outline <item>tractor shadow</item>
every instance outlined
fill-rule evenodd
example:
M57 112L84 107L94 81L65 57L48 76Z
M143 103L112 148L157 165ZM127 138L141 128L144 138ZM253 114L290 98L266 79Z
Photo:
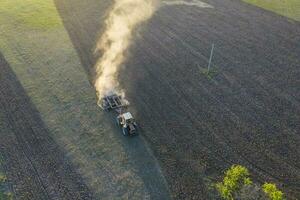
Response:
M89 0L83 1L77 0L73 1L67 0L54 0L55 5L60 16L62 20L63 24L78 55L80 59L82 66L87 74L89 78L90 83L93 84L94 72L93 68L99 56L94 53L97 42L103 31L105 26L104 22L108 11L113 1L104 0L99 3L99 1L93 0Z
M124 150L129 158L128 163L133 167L133 171L142 179L146 189L149 194L151 199L163 199L167 200L170 199L170 193L165 179L161 172L160 167L156 160L156 159L152 153L152 150L148 147L147 143L143 137L143 132L142 128L138 125L138 134L131 136L124 136L121 129L116 121L117 114L112 111L106 114L106 116L111 119L111 127L112 133L116 140L120 141Z

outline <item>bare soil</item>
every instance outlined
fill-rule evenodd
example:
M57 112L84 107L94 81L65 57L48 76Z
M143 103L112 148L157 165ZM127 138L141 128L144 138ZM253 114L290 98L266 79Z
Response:
M138 32L135 43L128 54L128 59L120 76L135 114L142 127L141 135L151 147L162 168L174 198L179 199L211 199L215 198L209 185L220 179L223 170L234 164L242 164L249 168L255 180L260 182L269 181L277 183L290 199L300 199L300 84L299 79L300 67L300 24L296 22L237 0L206 0L209 4L213 5L215 9L204 9L181 6L162 7L151 20ZM102 1L88 0L84 1L57 0L56 5L84 67L93 80L92 70L96 57L93 53L95 42L103 29L103 22L111 1ZM212 42L217 45L212 66L219 72L211 81L199 71L206 67Z

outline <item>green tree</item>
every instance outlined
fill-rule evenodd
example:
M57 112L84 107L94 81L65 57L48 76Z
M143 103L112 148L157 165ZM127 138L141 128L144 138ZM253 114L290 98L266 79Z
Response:
M222 182L220 182L216 184L216 188L221 196L223 198L227 200L234 200L234 194L240 190L243 186L252 184L252 182L249 176L250 176L248 169L240 165L233 165L232 167L225 172L225 176Z
M262 187L263 190L271 200L283 200L284 198L283 192L282 192L277 188L275 184L269 183L264 183Z

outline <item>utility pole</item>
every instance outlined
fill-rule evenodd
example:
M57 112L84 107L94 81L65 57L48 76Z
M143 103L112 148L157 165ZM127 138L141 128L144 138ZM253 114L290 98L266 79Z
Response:
M210 56L208 67L208 73L209 73L211 65L213 54L214 48L214 44L213 42Z

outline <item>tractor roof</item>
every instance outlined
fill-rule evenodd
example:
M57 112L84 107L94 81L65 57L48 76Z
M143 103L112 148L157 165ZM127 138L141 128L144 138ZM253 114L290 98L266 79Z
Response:
M123 116L125 120L132 119L133 117L130 112L127 112L123 114Z

